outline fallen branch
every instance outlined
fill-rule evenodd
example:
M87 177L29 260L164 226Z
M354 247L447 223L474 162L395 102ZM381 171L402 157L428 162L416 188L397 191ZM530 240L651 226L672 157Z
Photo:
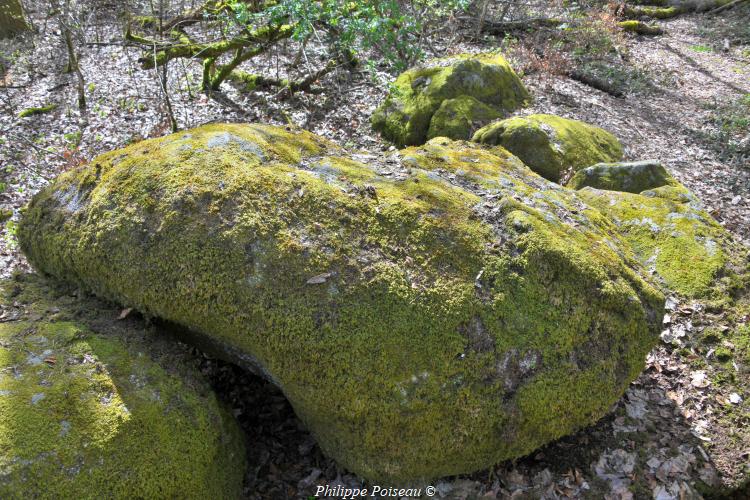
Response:
M646 17L657 19L667 19L678 16L691 10L690 8L680 5L677 6L661 7L646 6L632 7L625 5L621 10L622 15L627 19L638 19Z
M239 85L242 92L250 92L257 89L264 89L274 87L278 87L287 90L291 93L304 92L316 94L322 93L324 89L316 88L312 88L312 85L325 75L335 69L337 65L335 60L331 60L322 68L298 80L292 81L286 79L272 78L237 70L233 71L229 76L229 80Z
M226 40L210 43L184 43L168 44L133 35L130 31L126 32L126 39L140 45L150 47L157 46L156 55L142 57L138 60L143 69L151 69L156 65L162 65L170 60L178 58L196 58L203 59L216 58L229 51L246 48L254 45L267 44L273 43L292 36L294 27L287 25L281 26L267 26L241 36Z
M734 0L728 3L717 7L707 12L712 15L720 13L735 7L743 3L747 3L749 0Z
M619 22L618 25L623 31L630 32L642 35L651 36L660 35L664 33L664 31L659 25L652 25L636 20L630 20Z
M651 6L666 7L672 4L672 0L632 0L628 2L636 5L647 6Z
M733 7L748 0L712 0L701 3L689 2L682 2L677 4L673 4L669 2L654 0L648 0L648 5L643 5L647 2L643 0L639 0L632 3L641 4L636 7L632 7L626 4L620 4L615 12L627 19L640 19L644 18L663 19L667 19L675 17L679 15L691 12L703 12L716 13Z
M552 18L533 18L525 20L500 22L486 20L482 23L481 32L496 35L503 35L507 33L543 28L556 28L565 22L561 20Z
M606 93L615 97L620 98L624 97L624 93L620 90L616 88L610 83L594 76L577 70L568 71L568 77L583 84Z

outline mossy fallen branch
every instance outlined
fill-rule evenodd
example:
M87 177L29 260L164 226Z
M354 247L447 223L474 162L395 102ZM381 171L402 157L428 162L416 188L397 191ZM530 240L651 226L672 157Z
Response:
M663 0L649 1L642 1L632 2L639 5L634 7L624 4L617 8L617 13L627 19L641 19L645 18L660 19L669 19L690 12L714 12L726 6L728 8L736 2L741 2L747 0L713 0L699 3L693 2L682 2L674 4L668 1Z
M284 88L293 93L299 92L316 93L320 93L324 90L320 88L314 88L311 86L323 76L333 70L337 65L336 60L331 60L322 68L298 80L294 80L275 78L271 78L239 70L232 71L228 79L238 85L238 89L242 92L251 92L255 90L276 87Z
M167 64L171 59L184 58L199 59L203 61L202 87L205 91L218 90L223 82L240 64L264 52L275 43L291 37L294 32L294 25L268 25L251 31L247 29L243 34L230 39L209 43L194 43L185 32L177 28L171 29L168 40L152 39L133 33L131 23L127 24L125 35L126 40L143 48L145 53L137 60L143 69L150 69ZM234 56L229 63L217 66L217 62L224 54L234 51Z
M289 24L279 26L269 26L263 27L246 34L231 39L210 43L184 43L180 42L165 46L164 42L160 42L140 37L131 33L126 33L126 40L151 47L157 45L156 54L146 54L138 60L143 69L149 69L166 64L170 60L178 58L197 58L202 59L217 58L229 51L246 48L261 44L271 44L292 36L294 29Z
M44 106L40 107L33 107L25 109L20 112L18 116L20 118L24 118L36 115L45 114L54 110L58 107L57 103Z
M663 7L643 6L635 7L625 6L622 10L622 14L629 19L638 19L646 17L656 19L668 19L687 12L691 9L685 6L675 6Z
M618 22L618 25L623 31L630 32L642 35L652 36L664 34L664 30L660 26L648 24L641 21L633 20Z
M163 32L168 32L174 29L183 29L188 26L207 20L212 20L217 18L221 14L227 12L232 12L232 7L231 3L223 0L217 1L209 1L170 19L161 19L160 17L152 15L135 15L130 17L128 21L142 29L159 30Z

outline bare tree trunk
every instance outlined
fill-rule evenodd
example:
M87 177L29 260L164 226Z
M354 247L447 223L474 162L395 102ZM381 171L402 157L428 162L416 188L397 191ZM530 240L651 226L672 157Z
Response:
M65 72L75 72L77 77L78 106L80 110L86 109L85 86L85 81L82 72L81 72L70 29L63 22L62 25L63 36L68 52L68 65Z
M26 21L20 0L0 0L0 39L12 37L26 30L30 29Z
M489 0L482 0L480 4L479 13L477 21L476 32L476 36L478 37L481 35L484 22L485 22L487 12L489 4Z
M170 128L173 133L178 131L178 125L175 118L167 85L168 79L168 69L169 61L166 61L163 66L155 68L157 72L157 76L164 99L164 102L168 119L170 124ZM165 4L165 0L159 0L159 10L158 14L159 24L159 39L163 38L163 20L166 7Z
M168 62L163 65L163 66L156 68L158 75L160 86L163 94L167 117L170 123L170 128L172 132L178 132L178 125L175 118L168 90L167 82L168 76Z

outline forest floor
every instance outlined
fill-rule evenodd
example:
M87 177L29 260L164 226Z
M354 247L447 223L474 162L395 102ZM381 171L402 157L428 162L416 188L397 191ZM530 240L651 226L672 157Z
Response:
M645 369L610 414L595 425L526 457L471 476L444 479L435 484L441 498L578 498L698 498L703 485L733 485L750 474L750 430L738 433L731 426L750 425L747 415L750 389L738 388L734 393L707 380L705 367L713 353L696 348L692 339L708 328L727 328L725 317L697 302L685 303L672 296L667 303L664 342L649 355ZM687 15L661 23L667 31L662 37L626 37L627 64L637 69L649 83L618 98L546 71L527 71L524 80L535 98L534 104L520 114L544 112L580 119L610 130L624 143L627 159L659 159L702 200L707 209L743 243L750 246L750 167L747 153L727 150L728 133L750 134L747 119L750 108L750 44L736 44L729 34L737 22L737 10L717 16ZM90 35L95 42L83 48L81 64L86 81L89 110L82 114L75 106L75 76L61 74L60 37L37 35L30 47L28 41L3 41L0 52L10 70L4 75L0 109L0 210L13 210L0 232L0 279L16 270L29 271L14 237L20 209L32 195L62 171L130 142L168 133L157 76L137 68L137 51L121 46L119 31L97 25ZM285 125L289 120L353 150L381 151L390 148L369 127L369 116L385 94L387 73L339 72L325 77L323 95L297 95L284 101L271 91L244 95L227 86L226 95L240 105L230 109L200 93L198 65L178 62L171 78L171 102L181 129L213 121L255 121ZM323 456L280 392L268 383L233 366L197 353L220 394L230 403L248 436L250 465L246 483L247 498L294 498L312 495L317 484L359 485L362 481ZM500 43L492 38L474 43L447 41L434 52L495 49ZM18 119L20 110L57 103L58 107L52 112ZM507 49L517 68L526 65L518 45ZM258 61L271 72L274 62L270 59Z

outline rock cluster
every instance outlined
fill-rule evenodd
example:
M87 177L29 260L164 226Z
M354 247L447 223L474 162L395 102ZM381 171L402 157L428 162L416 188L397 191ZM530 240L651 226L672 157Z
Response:
M524 454L601 418L643 368L644 357L659 337L665 290L693 297L706 296L728 267L728 233L705 213L696 199L657 162L620 163L623 148L609 132L581 122L548 115L505 118L530 98L520 81L500 55L439 59L399 76L392 93L373 118L373 125L404 149L382 156L351 154L320 137L301 130L261 125L215 124L143 142L99 156L84 167L65 173L32 199L17 233L24 251L37 270L125 306L185 327L185 339L213 349L278 385L325 452L351 470L371 480L405 483L478 470ZM97 463L85 478L111 474L122 462L108 440L121 439L137 481L147 481L149 463L159 459L177 470L184 464L173 450L218 460L213 466L201 459L157 489L185 488L192 477L212 477L211 491L228 491L238 486L223 468L241 467L240 444L222 444L236 432L213 400L134 354L120 339L104 339L72 322L0 327L0 362L7 367L25 363L22 381L0 376L0 410L52 433L36 442L1 447L0 491L24 491L21 482L56 468L62 487L80 476L60 472ZM48 349L69 360L70 368L52 378L42 363L23 361L23 345L42 359ZM73 410L59 393L60 383L72 387L91 415L65 416ZM117 429L136 424L147 431L139 437L125 438ZM165 442L165 449L136 451L144 439ZM15 440L20 429L0 425L0 439ZM82 446L101 434L101 447ZM65 434L52 432L68 421ZM567 188L555 183L570 176Z
M530 100L530 95L506 60L500 54L481 54L477 55L463 55L431 60L421 66L406 71L397 78L387 99L371 118L373 127L398 146L419 145L434 137L445 136L456 139L470 139L473 132L493 120L500 118L522 106Z

